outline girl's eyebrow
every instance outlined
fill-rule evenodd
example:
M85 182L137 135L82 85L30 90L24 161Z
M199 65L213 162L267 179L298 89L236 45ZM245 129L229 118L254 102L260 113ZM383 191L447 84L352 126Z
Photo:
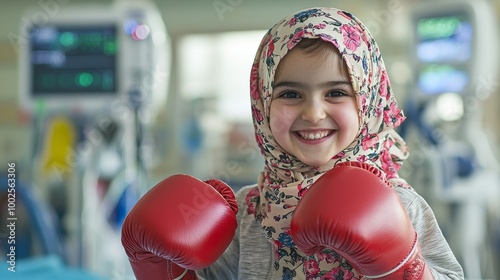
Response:
M274 85L274 88L283 87L302 88L306 88L310 86L307 83L291 81L281 81L283 82L279 82ZM341 85L347 85L351 86L351 82L347 80L340 80L336 81L328 81L320 84L317 86L322 88L326 87L331 87Z

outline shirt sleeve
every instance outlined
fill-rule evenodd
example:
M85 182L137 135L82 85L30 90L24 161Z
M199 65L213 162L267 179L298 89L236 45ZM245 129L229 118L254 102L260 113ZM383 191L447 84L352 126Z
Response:
M226 280L238 279L238 259L239 255L236 237L235 237L232 242L221 257L213 264L205 269L196 271L197 276L200 280L219 279L223 280L228 279Z
M463 270L450 248L440 229L434 214L427 202L418 194L414 190L396 187L396 189L412 223L418 235L418 241L421 247L423 255L435 279L464 279Z

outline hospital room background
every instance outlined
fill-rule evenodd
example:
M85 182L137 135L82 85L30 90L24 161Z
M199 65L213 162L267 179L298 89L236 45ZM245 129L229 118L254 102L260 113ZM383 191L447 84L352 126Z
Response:
M499 72L500 0L400 0L358 1L222 0L150 1L42 0L34 1L2 0L0 6L0 217L0 279L135 279L120 241L120 227L127 213L140 197L158 182L172 174L185 173L204 179L217 178L226 182L235 190L255 182L263 163L254 139L249 100L249 79L252 60L260 40L268 28L279 19L295 11L314 6L332 6L350 11L365 23L379 43L396 96L407 117L398 131L409 143L411 155L399 173L431 204L446 238L464 269L466 279L500 279L500 76Z

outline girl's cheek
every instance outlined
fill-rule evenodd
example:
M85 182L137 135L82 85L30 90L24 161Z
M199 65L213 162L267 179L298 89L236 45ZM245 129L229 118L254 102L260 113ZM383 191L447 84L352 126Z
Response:
M270 124L272 133L276 138L277 134L281 134L289 131L292 121L293 117L291 113L283 107L281 106L276 106L271 108L270 119Z

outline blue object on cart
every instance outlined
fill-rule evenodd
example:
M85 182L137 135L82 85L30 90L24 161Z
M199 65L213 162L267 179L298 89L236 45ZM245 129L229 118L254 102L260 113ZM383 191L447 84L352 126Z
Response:
M43 255L50 255L52 254L64 256L64 250L63 250L59 235L56 229L57 227L57 221L53 212L50 207L46 204L26 185L18 181L17 180L14 189L14 193L16 201L16 205L20 205L20 201L25 206L32 229L39 243ZM0 197L5 194L7 194L9 189L7 177L0 176ZM16 258L23 258L27 256L18 253L22 252L18 250ZM7 250L9 244L2 244L5 246L4 250ZM23 252L29 250L24 248ZM17 244L17 247L22 244Z
M33 256L21 254L18 250L21 247L17 239L21 232L16 232L15 257L12 261L8 254L10 254L10 246L6 240L0 240L6 242L0 242L0 252L4 251L5 255L0 255L0 279L5 280L106 280L79 268L68 267L64 262L64 252L60 238L56 230L56 226L57 222L50 206L46 204L27 186L16 180L15 191L16 202L22 202L27 211L27 217L30 221L31 228L41 248L42 256ZM0 176L0 197L8 192L9 187L7 177Z
M7 280L84 280L106 280L103 278L92 274L81 269L76 268L66 267L60 257L53 255L17 260L13 269L8 262L4 261L0 262L0 279Z

